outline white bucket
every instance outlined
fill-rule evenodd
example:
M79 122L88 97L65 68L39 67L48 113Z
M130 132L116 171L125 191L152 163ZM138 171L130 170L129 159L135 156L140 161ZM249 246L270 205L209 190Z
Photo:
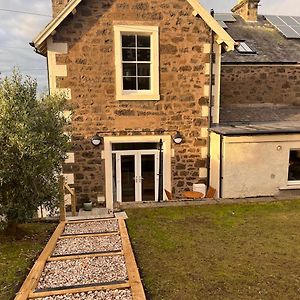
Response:
M207 188L205 184L193 184L193 191L195 192L199 192L205 195L206 195L206 190Z

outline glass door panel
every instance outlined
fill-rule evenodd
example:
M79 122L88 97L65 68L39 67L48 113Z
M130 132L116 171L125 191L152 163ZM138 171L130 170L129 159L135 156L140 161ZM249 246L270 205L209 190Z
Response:
M121 187L122 201L125 202L134 202L135 200L135 183L136 179L135 162L135 155L122 155L121 158Z
M116 201L121 202L148 201L157 201L158 197L158 186L159 182L158 169L159 158L157 150L141 150L137 151L116 151L115 155L116 157L115 161L116 175Z
M148 155L143 155L142 153L141 158L141 191L142 201L155 201L156 197L155 198L156 188L156 180L155 156L154 154Z

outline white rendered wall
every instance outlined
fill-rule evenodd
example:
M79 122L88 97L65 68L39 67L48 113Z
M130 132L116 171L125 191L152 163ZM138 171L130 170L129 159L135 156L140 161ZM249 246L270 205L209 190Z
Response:
M222 192L223 198L238 198L264 196L272 196L277 194L280 189L299 188L300 186L289 186L288 180L289 153L290 149L300 149L300 134L294 134L292 135L276 135L245 137L224 137L223 179Z
M210 186L211 186L216 189L216 197L219 198L219 192L220 164L220 135L217 134L213 132L211 132L211 141L210 146L211 150L210 157Z

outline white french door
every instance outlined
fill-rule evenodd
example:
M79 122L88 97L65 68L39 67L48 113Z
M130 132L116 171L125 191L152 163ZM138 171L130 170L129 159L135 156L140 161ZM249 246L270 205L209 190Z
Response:
M113 151L116 155L116 197L118 202L147 201L158 201L159 169L159 150L130 150L128 151Z

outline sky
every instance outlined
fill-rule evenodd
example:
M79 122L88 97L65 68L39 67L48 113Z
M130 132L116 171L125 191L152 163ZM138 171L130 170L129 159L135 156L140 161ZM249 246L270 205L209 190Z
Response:
M51 19L51 0L0 0L0 77L9 76L13 67L18 67L22 73L29 75L37 79L40 91L46 91L48 86L47 79L47 67L45 58L35 53L29 43L45 26ZM259 11L260 14L291 15L296 16L300 16L300 9L299 0L261 0ZM207 9L213 8L217 12L230 12L230 9L239 1L235 0L199 0ZM17 13L4 10L11 10L42 14L47 16L40 16L21 13Z

